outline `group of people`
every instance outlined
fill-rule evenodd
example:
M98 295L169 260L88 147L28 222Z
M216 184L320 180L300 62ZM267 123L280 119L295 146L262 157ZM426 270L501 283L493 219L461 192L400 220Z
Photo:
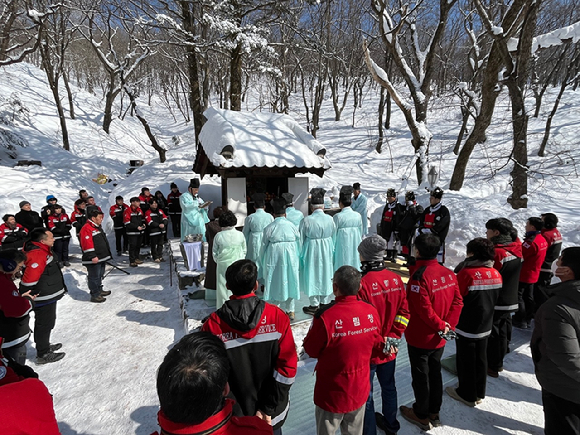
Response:
M417 259L410 267L410 277L406 286L400 276L386 267L387 241L379 235L367 236L358 245L359 267L344 265L333 272L331 281L334 301L318 309L303 344L305 353L317 360L314 395L316 434L377 434L377 426L387 434L395 434L401 428L396 413L425 431L441 425L442 390L441 359L447 341L456 338L458 384L444 389L450 397L469 407L476 407L486 398L487 377L497 377L503 369L503 358L508 349L512 318L519 311L518 296L525 294L527 281L535 281L531 293L543 295L546 299L536 302L532 316L536 320L531 343L537 377L542 389L547 434L577 434L580 427L579 397L580 341L580 248L567 248L560 253L561 238L557 236L555 215L547 213L540 218L528 218L523 242L518 239L516 229L507 218L495 218L486 223L486 236L473 239L466 245L466 257L453 272L438 262L441 240L433 233L421 233L414 239L413 254ZM158 372L157 385L161 408L157 417L163 433L208 433L238 434L281 433L290 405L288 397L296 376L297 354L288 317L283 310L259 297L259 265L249 259L238 259L225 269L225 285L233 294L203 323L202 331L186 335L168 354ZM398 406L395 379L396 358L404 334L407 345L415 400L412 406ZM551 280L551 262L558 258L556 273L563 283L547 286L535 279L532 271L545 271L544 279ZM373 397L373 378L379 379L382 402L381 412L375 412ZM213 385L213 394L205 386L201 395L201 385Z

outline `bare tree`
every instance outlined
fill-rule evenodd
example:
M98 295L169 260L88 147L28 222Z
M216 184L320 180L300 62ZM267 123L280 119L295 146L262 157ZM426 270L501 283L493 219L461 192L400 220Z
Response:
M439 0L438 15L434 28L427 29L428 24L420 25L418 19L424 11L421 2L413 6L409 1L392 7L388 0L372 0L372 6L378 18L381 39L389 54L398 73L406 83L412 105L407 102L407 98L396 89L390 76L372 60L365 41L366 63L373 77L386 90L402 112L412 135L411 142L415 152L417 180L421 183L426 180L429 148L432 135L427 126L428 103L432 93L432 83L436 69L437 55L444 37L447 23L450 13L457 0ZM406 38L409 44L404 44Z
M41 34L45 19L54 12L55 6L46 6L36 9L31 1L23 0L2 0L0 3L0 65L7 65L17 63L22 61L31 53L38 49L41 41Z

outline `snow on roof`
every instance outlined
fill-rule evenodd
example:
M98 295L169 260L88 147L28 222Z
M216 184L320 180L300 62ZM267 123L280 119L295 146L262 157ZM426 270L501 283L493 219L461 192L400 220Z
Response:
M291 117L283 114L243 112L212 108L208 108L204 113L207 120L203 127L199 138L202 146L211 163L217 167L229 168L244 167L288 167L326 169L331 168L330 161L324 156L325 150L324 146L305 130ZM232 153L229 159L228 149Z

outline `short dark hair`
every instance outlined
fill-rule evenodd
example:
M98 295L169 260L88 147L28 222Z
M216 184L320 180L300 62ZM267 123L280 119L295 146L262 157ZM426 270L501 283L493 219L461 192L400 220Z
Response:
M487 221L485 225L486 229L497 230L500 234L505 235L510 235L513 227L512 223L509 219L505 218L494 218Z
M246 295L253 291L257 280L257 265L251 260L243 259L233 262L227 269L225 275L227 287L234 295L241 296Z
M118 199L123 200L124 199L123 196L119 195L117 196L116 196L115 200L120 200Z
M518 238L518 232L516 228L514 227L512 227L509 233L510 237L511 235L512 242L515 242Z
M159 368L157 376L157 391L159 398L161 410L169 420L176 423L193 424L200 424L222 408L224 401L223 392L229 376L230 364L224 344L220 339L208 332L197 332L185 336L168 352Z
M140 201L139 197L131 197L130 200L131 204L133 202L140 202Z
M348 296L357 295L360 287L361 273L352 266L345 265L336 270L333 277L333 283L336 284L339 290L340 294L344 296Z
M83 199L77 199L74 204L77 206L81 205L82 204L86 204L85 200Z
M213 211L213 217L214 219L218 219L227 209L221 206L217 206ZM218 222L219 224L219 221Z
M218 217L218 222L221 228L222 227L234 227L237 223L237 219L234 213L230 211L226 211Z
M339 201L343 206L347 207L351 206L352 202L352 201L351 197L341 197L340 196Z
M535 231L540 231L543 229L544 225L544 223L541 218L537 217L531 217L529 218L528 218L527 222L537 230Z
M572 271L575 279L580 279L580 247L570 247L563 250L561 254L561 266L569 267Z
M48 237L46 233L50 230L46 228L39 227L32 230L30 234L30 241L33 242L41 242L39 241L44 240Z
M546 213L541 215L541 217L544 223L544 228L549 229L553 229L557 227L558 225L558 217L553 213Z
M435 259L441 247L441 243L439 237L431 233L423 233L418 236L415 240L415 246L419 253L419 257L422 259Z
M99 215L104 215L104 213L96 208L94 207L87 211L87 216L90 220L91 219Z
M11 248L0 251L0 260L10 261L15 263L17 264L26 261L27 256L26 255L23 251L17 249Z
M79 190L79 197L82 198L82 195L83 193L87 193L88 192L84 189L80 189L82 190Z
M495 256L495 251L493 242L490 241L485 238L476 238L467 243L466 252L472 254L473 258L477 260L484 261L494 260Z
M3 221L6 222L7 222L10 217L16 217L12 214L5 214L2 218Z

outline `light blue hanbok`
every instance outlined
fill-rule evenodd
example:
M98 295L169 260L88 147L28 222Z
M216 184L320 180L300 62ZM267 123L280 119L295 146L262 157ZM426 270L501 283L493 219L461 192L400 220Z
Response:
M332 294L333 262L334 242L333 240L336 234L336 227L332 217L324 213L323 209L315 209L311 215L306 217L301 223L300 228L300 232L302 245L301 258L301 288L304 293L311 298L316 297L321 300ZM313 303L311 300L311 305L318 305L317 301Z
M353 211L351 207L345 207L333 217L337 229L335 238L334 251L334 271L344 265L349 265L358 270L360 269L360 257L357 249L362 239L362 221L361 216L358 212Z
M206 241L205 236L205 225L209 220L207 210L207 208L199 208L200 205L204 204L204 201L197 195L194 197L189 192L181 194L179 200L182 209L181 222L181 241L183 241L188 234L202 234L203 238L203 241Z
M362 235L365 236L368 232L368 228L367 205L367 197L362 193L360 193L356 200L353 196L351 207L353 211L357 212L361 215L362 221Z
M293 300L300 298L299 259L301 246L299 229L285 217L278 217L264 229L260 257L265 288L264 293L264 300L282 302L287 302L287 311L293 311Z
M217 291L216 294L216 309L220 309L224 302L227 301L232 294L232 292L226 288L226 281L225 274L228 267L236 261L245 258L247 249L244 235L233 227L226 227L216 234L213 245L212 254L216 264Z
M285 211L286 213L286 218L291 222L298 228L299 228L301 222L304 218L304 214L299 210L298 210L293 207L287 207Z
M262 281L262 269L260 263L260 253L262 245L263 231L266 227L274 221L274 218L262 208L258 208L255 212L247 217L244 224L243 231L247 246L246 258L253 261L258 267L258 279Z

